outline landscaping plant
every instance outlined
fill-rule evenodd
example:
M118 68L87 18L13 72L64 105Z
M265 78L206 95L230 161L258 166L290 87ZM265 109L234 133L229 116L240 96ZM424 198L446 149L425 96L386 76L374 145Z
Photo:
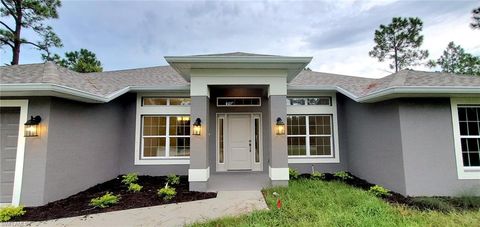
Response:
M141 189L144 187L136 183L131 183L133 184L129 184L128 189L128 191L134 192L138 192L142 190Z
M166 201L168 201L174 198L177 193L175 189L175 188L168 186L168 182L165 186L157 191L158 196L159 196L165 200Z
M169 174L167 177L167 183L170 185L178 185L180 182L180 177L174 174Z
M129 185L137 182L138 178L138 174L136 173L129 173L127 174L122 176L123 180L122 178L122 183L123 183L128 186Z
M311 178L315 180L321 180L325 179L325 174L318 171L313 171L311 175Z
M341 172L336 172L334 175L335 177L340 179L344 181L346 180L353 179L353 178L349 173L344 171L339 171Z
M378 197L386 197L391 195L390 190L387 189L383 187L378 185L375 185L371 187L370 188L368 191Z
M90 201L89 205L94 207L101 208L106 208L117 203L120 199L120 196L113 195L112 193L108 192L107 193L100 197L94 198Z
M12 219L12 218L21 216L25 214L26 212L23 206L8 206L0 208L0 222L6 222Z
M296 179L298 178L300 174L299 171L293 168L289 168L289 175L290 179Z

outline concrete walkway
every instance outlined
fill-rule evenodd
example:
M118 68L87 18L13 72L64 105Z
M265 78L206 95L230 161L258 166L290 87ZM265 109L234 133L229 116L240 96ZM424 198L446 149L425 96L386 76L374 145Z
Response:
M15 224L15 226L87 226L91 227L100 226L182 226L196 222L227 216L234 216L247 213L255 210L268 209L260 191L222 191L217 194L218 198L181 203L118 211L111 212L78 217L66 218L40 222L20 223L3 223L6 224Z

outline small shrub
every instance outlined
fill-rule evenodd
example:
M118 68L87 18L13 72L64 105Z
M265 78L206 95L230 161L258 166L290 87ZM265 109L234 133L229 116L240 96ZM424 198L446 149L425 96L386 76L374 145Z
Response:
M162 188L157 191L158 196L159 196L165 200L166 201L168 201L174 198L177 193L175 189L175 188L167 186L169 185L167 184L166 186Z
M290 179L296 179L298 178L300 174L299 171L293 168L289 168L289 175Z
M178 185L180 182L180 177L174 174L171 174L167 176L167 181L169 185Z
M12 219L13 218L21 216L25 214L26 212L23 206L8 206L0 208L0 222L6 222Z
M339 171L341 172L337 172L333 175L336 177L344 181L349 179L353 179L353 178L349 173L344 171Z
M138 174L136 173L129 173L127 174L122 176L123 180L122 178L122 183L126 184L124 185L129 185L137 182L138 178Z
M370 187L370 189L368 191L378 197L386 197L391 195L390 190L387 189L381 186L377 185Z
M325 174L317 171L313 171L311 175L311 178L315 180L321 180L325 179Z
M133 183L128 186L128 191L134 192L138 192L142 190L141 189L144 187L136 183Z
M432 197L414 197L413 200L416 206L420 208L432 210L435 210L443 212L451 212L455 210L455 209L456 208L446 201L440 198Z
M105 208L115 204L119 202L120 197L112 194L113 193L108 192L107 193L100 197L94 198L90 201L89 205L94 207L101 208Z

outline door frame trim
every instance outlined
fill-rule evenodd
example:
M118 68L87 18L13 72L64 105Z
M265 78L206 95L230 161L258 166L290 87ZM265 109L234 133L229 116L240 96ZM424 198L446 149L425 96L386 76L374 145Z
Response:
M19 126L17 146L16 158L14 180L13 191L11 204L17 206L20 204L20 199L22 186L23 170L24 163L25 145L24 128L24 124L28 118L28 100L23 99L21 100L0 100L0 107L20 107Z
M216 127L215 125L216 135L215 139L216 149L215 156L216 172L233 172L238 171L243 172L247 171L252 172L259 172L263 171L263 121L261 112L227 112L223 113L216 113ZM251 136L253 144L253 149L255 149L255 143L254 137L255 133L254 130L255 118L258 117L259 121L259 162L255 162L255 151L251 152L252 153L251 164L251 170L228 170L228 159L227 146L228 140L226 135L228 127L228 115L250 115L250 122L252 127L250 127L251 132ZM223 131L224 133L224 162L222 163L219 162L219 154L220 150L219 143L219 132L218 128L219 126L218 122L221 117L224 121L223 125L224 127Z

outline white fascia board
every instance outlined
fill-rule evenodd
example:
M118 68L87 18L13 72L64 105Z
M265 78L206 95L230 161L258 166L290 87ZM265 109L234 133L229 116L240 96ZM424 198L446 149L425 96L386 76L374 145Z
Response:
M447 95L454 94L480 94L480 88L477 86L435 86L415 86L405 87L397 86L395 87L391 87L383 89L361 97L356 100L358 102L374 102L383 97L388 95L401 94L449 94Z
M98 95L72 88L66 86L53 84L43 83L27 83L25 84L0 84L0 90L3 92L14 92L37 91L50 91L75 96L87 100L95 102L108 102L107 98Z
M190 87L189 85L183 86L128 86L109 94L105 96L98 95L61 85L40 83L29 83L25 84L0 84L0 96L2 93L19 92L23 94L18 96L24 96L28 95L28 92L33 92L30 96L36 96L35 92L44 91L53 92L52 96L93 103L104 103L109 102L114 99L130 91L189 91ZM59 92L59 95L54 94ZM10 96L17 96L15 95L7 95Z
M335 91L340 93L348 97L353 100L357 101L358 100L358 96L355 95L347 90L344 89L338 86L302 86L288 85L287 88L287 92L304 91L313 91L311 92L318 91L322 92L325 91Z
M347 90L342 88L338 86L296 86L288 85L288 91L330 91L334 90L341 93L345 95L351 99L357 102L364 103L370 103L383 100L385 100L381 98L391 95L399 95L398 97L403 97L400 95L405 95L410 94L410 95L421 94L425 95L432 94L437 94L435 95L443 94L447 95L458 94L480 94L480 88L473 86L427 86L403 87L399 86L386 88L372 93L365 96L357 96L353 94ZM408 97L414 97L412 96L405 96Z

